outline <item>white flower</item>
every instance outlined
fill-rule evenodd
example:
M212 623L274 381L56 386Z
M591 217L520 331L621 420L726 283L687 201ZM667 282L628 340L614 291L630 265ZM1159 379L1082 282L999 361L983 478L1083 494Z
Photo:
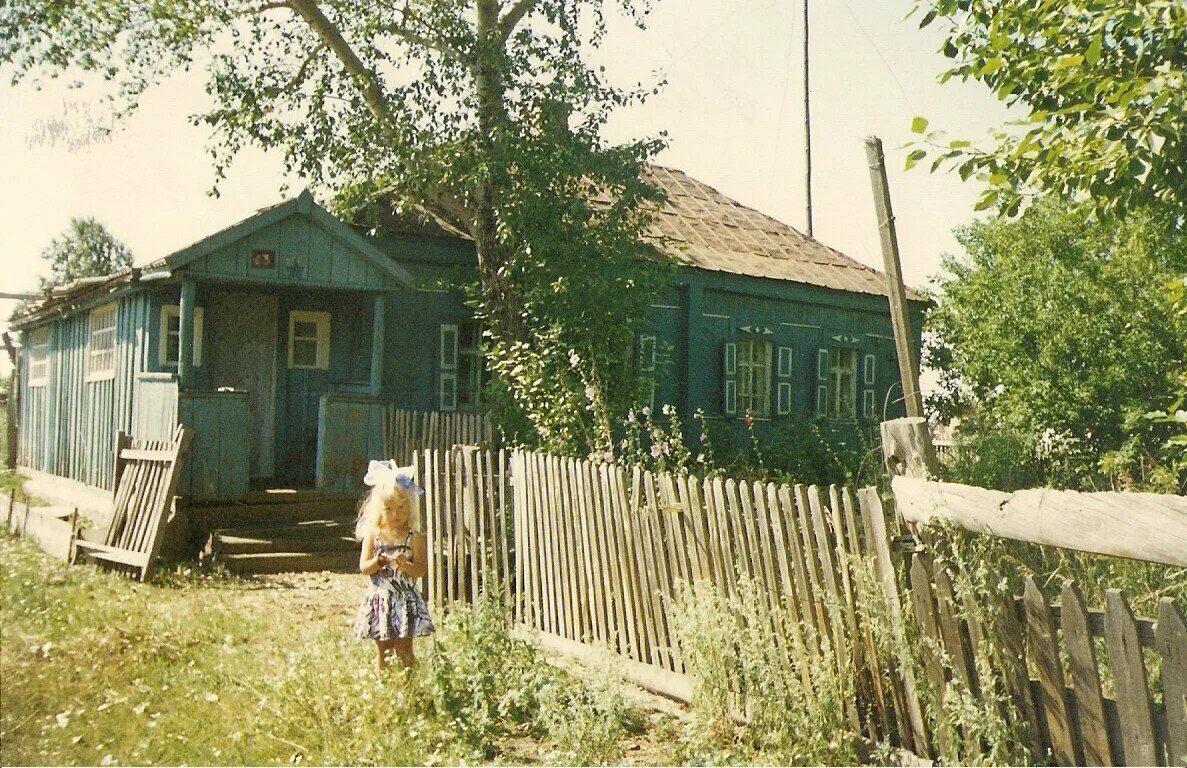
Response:
M69 724L70 720L69 716L69 712L62 712L55 715L56 722L59 728L66 728Z
M208 692L203 695L206 702L213 703L219 701L219 696L212 692Z

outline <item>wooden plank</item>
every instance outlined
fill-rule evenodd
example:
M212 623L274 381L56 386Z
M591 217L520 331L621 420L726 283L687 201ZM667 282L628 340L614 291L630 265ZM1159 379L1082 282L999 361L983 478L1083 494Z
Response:
M1029 747L1034 758L1039 759L1044 755L1045 749L1041 739L1041 732L1038 713L1032 692L1026 658L1025 633L1018 619L1020 611L1015 610L1015 602L1008 594L1000 592L990 598L995 616L993 640L996 646L999 666L1008 691L1022 721L1026 727Z
M690 475L687 480L680 478L680 487L684 489L686 504L684 508L687 512L687 532L693 537L690 555L695 555L695 560L690 561L698 578L709 580L713 584L720 583L714 569L706 507L701 495L704 485L697 477Z
M1171 598L1165 597L1159 601L1158 620L1156 629L1157 647L1160 658L1160 674L1164 698L1167 727L1167 765L1187 765L1187 630L1183 616Z
M617 584L616 599L620 600L623 610L623 623L619 628L626 645L623 654L639 661L644 660L637 632L638 623L626 547L625 535L622 526L626 515L625 500L619 498L617 481L622 469L614 465L603 465L603 502L609 543L612 547Z
M1062 629L1064 644L1067 649L1072 686L1075 693L1075 716L1083 752L1083 764L1091 766L1112 766L1107 729L1103 708L1103 698L1095 649L1082 596L1079 589L1069 581L1065 581L1061 590Z
M548 468L548 460L545 455L535 454L535 460L538 495L540 506L540 530L543 547L543 571L541 580L545 605L545 629L553 634L562 635L563 631L560 618L561 611L558 600L557 577L559 571L557 559L559 554L555 544L555 525L550 484L551 478Z
M628 589L627 598L634 610L632 625L635 641L636 659L645 662L650 662L651 639L648 630L648 614L642 592L640 568L636 556L634 526L635 520L630 501L627 495L625 469L616 466L611 475L612 483L611 487L617 504L618 513L614 518L619 537L621 557L625 583Z
M874 555L883 598L887 604L892 637L899 654L897 661L898 671L902 679L902 693L906 706L906 719L910 724L910 729L901 734L905 741L914 745L914 751L921 755L928 755L930 750L910 658L906 656L907 650L905 633L902 621L902 610L881 501L875 488L863 488L858 491L858 504L870 548Z
M1026 613L1026 624L1031 652L1041 689L1043 709L1054 759L1058 765L1075 765L1075 755L1065 698L1065 682L1058 651L1055 626L1047 602L1031 576L1026 576L1023 596Z
M510 492L508 473L508 457L504 448L500 448L498 452L498 511L500 526L500 547L504 603L511 611L513 590L510 552L514 535L509 527L508 499ZM516 581L514 585L516 593L522 582Z
M1007 493L958 484L934 482L895 476L892 486L899 511L908 522L925 525L934 519L945 519L969 531L1099 554L1130 558L1182 567L1187 566L1187 497L1166 494L1106 492L1086 493L1045 489L1032 489Z
M648 571L653 620L656 632L656 655L657 663L667 669L676 671L676 663L674 659L674 641L670 635L667 621L666 602L671 599L673 592L671 577L674 566L669 562L665 545L655 476L649 471L642 474L643 486L643 505L640 509L645 552L649 559Z
M840 675L843 680L845 672L843 667L849 664L850 652L840 605L843 600L836 568L832 555L833 547L825 522L819 488L814 485L808 488L808 498L820 570L821 581L827 596L824 607L828 614L833 642ZM846 710L851 727L855 731L861 730L852 698L846 697Z
M947 683L942 663L934 646L942 642L935 613L935 603L931 588L931 571L926 556L919 555L914 558L909 571L910 587L909 591L913 612L922 637L918 652L923 659L923 670L938 700L942 702L947 687ZM936 726L936 737L940 756L950 763L959 763L956 740L945 720L939 719Z
M975 696L979 695L974 661L961 628L954 592L950 579L945 569L934 565L933 579L934 593L936 598L940 632L954 671L966 690Z
M579 556L580 543L576 537L574 507L572 499L570 470L572 462L568 459L561 459L556 462L558 499L560 503L560 529L565 543L564 550L566 585L565 598L568 603L570 630L570 637L576 641L582 641L588 632L588 602L583 597L581 564Z
M812 587L809 577L809 569L803 548L802 525L798 511L798 504L792 498L792 488L784 483L778 490L781 514L787 538L788 551L790 557L798 609L799 622L804 631L805 647L809 652L814 652L818 644L816 617L811 594Z
M1109 660L1114 679L1118 709L1121 721L1122 744L1124 749L1125 765L1156 765L1156 750L1149 692L1141 649L1132 613L1126 600L1119 589L1107 589L1106 594L1106 641L1109 653Z
M721 577L719 584L725 586L725 595L730 596L737 594L736 567L727 519L728 515L725 498L725 485L719 477L705 480L705 499L709 512L709 523L710 541L718 566L718 571Z
M590 609L591 635L590 642L610 644L609 620L607 616L608 589L603 580L604 572L603 559L598 541L598 534L595 528L595 520L592 510L591 461L575 461L575 476L577 487L577 500L586 567L586 587Z
M592 527L594 531L598 573L602 586L601 595L604 603L606 639L612 649L625 655L625 642L622 628L625 624L624 611L618 593L614 567L615 560L610 543L605 517L605 506L602 479L606 465L587 463L586 470L590 503L589 509Z

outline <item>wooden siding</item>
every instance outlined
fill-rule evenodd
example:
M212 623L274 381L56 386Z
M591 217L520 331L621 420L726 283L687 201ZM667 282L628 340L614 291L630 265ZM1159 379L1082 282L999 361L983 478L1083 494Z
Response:
M137 375L134 399L134 415L130 434L139 440L170 440L178 421L178 388L176 375L168 373L142 373Z
M381 399L362 395L328 394L320 398L316 470L316 486L321 491L346 492L362 490L361 481L370 460L384 458L383 426L384 404Z
M299 285L332 288L372 289L391 285L391 277L363 258L354 246L299 212L224 246L190 264L187 270L200 279L206 276L290 286ZM252 268L249 255L256 249L270 250L275 254L275 267L267 269Z
M247 393L241 392L222 393L184 391L179 394L177 406L179 422L192 431L193 437L188 456L184 462L178 489L181 495L191 500L235 499L249 490L249 426Z

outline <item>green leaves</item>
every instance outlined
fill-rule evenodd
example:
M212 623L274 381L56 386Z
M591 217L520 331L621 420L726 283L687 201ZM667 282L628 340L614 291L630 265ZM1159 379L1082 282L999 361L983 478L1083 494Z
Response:
M909 170L915 166L918 162L926 156L927 151L923 149L915 149L908 154L905 163L905 169Z
M926 132L929 124L927 119L921 116L915 116L911 123L911 131L914 133L921 134Z
M937 14L933 27L945 30L940 50L951 61L939 81L955 78L984 83L989 94L1008 105L1029 110L1033 132L995 131L991 142L959 147L963 152L939 164L967 176L968 163L1006 175L994 203L984 196L978 201L1002 211L1017 211L1042 194L1090 200L1089 216L1104 218L1120 216L1127 210L1153 205L1187 216L1187 187L1180 182L1187 173L1187 126L1181 118L1187 111L1187 59L1166 52L1187 50L1187 6L1179 0L1067 0L1061 3L1006 0L991 5L917 0L915 6ZM927 127L917 128L918 117L911 130L921 134Z

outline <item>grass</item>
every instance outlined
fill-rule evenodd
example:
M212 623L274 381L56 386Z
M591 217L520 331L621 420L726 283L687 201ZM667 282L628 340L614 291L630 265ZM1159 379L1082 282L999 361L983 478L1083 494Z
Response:
M312 575L262 582L181 569L143 585L91 566L68 566L47 558L25 541L0 541L0 674L0 764L315 764L612 763L634 759L653 764L670 760L679 729L669 717L645 713L626 703L619 683L604 673L575 675L546 664L538 648L510 637L496 613L456 611L439 619L439 634L417 645L422 661L412 673L374 670L373 646L347 636L359 585L357 576Z

